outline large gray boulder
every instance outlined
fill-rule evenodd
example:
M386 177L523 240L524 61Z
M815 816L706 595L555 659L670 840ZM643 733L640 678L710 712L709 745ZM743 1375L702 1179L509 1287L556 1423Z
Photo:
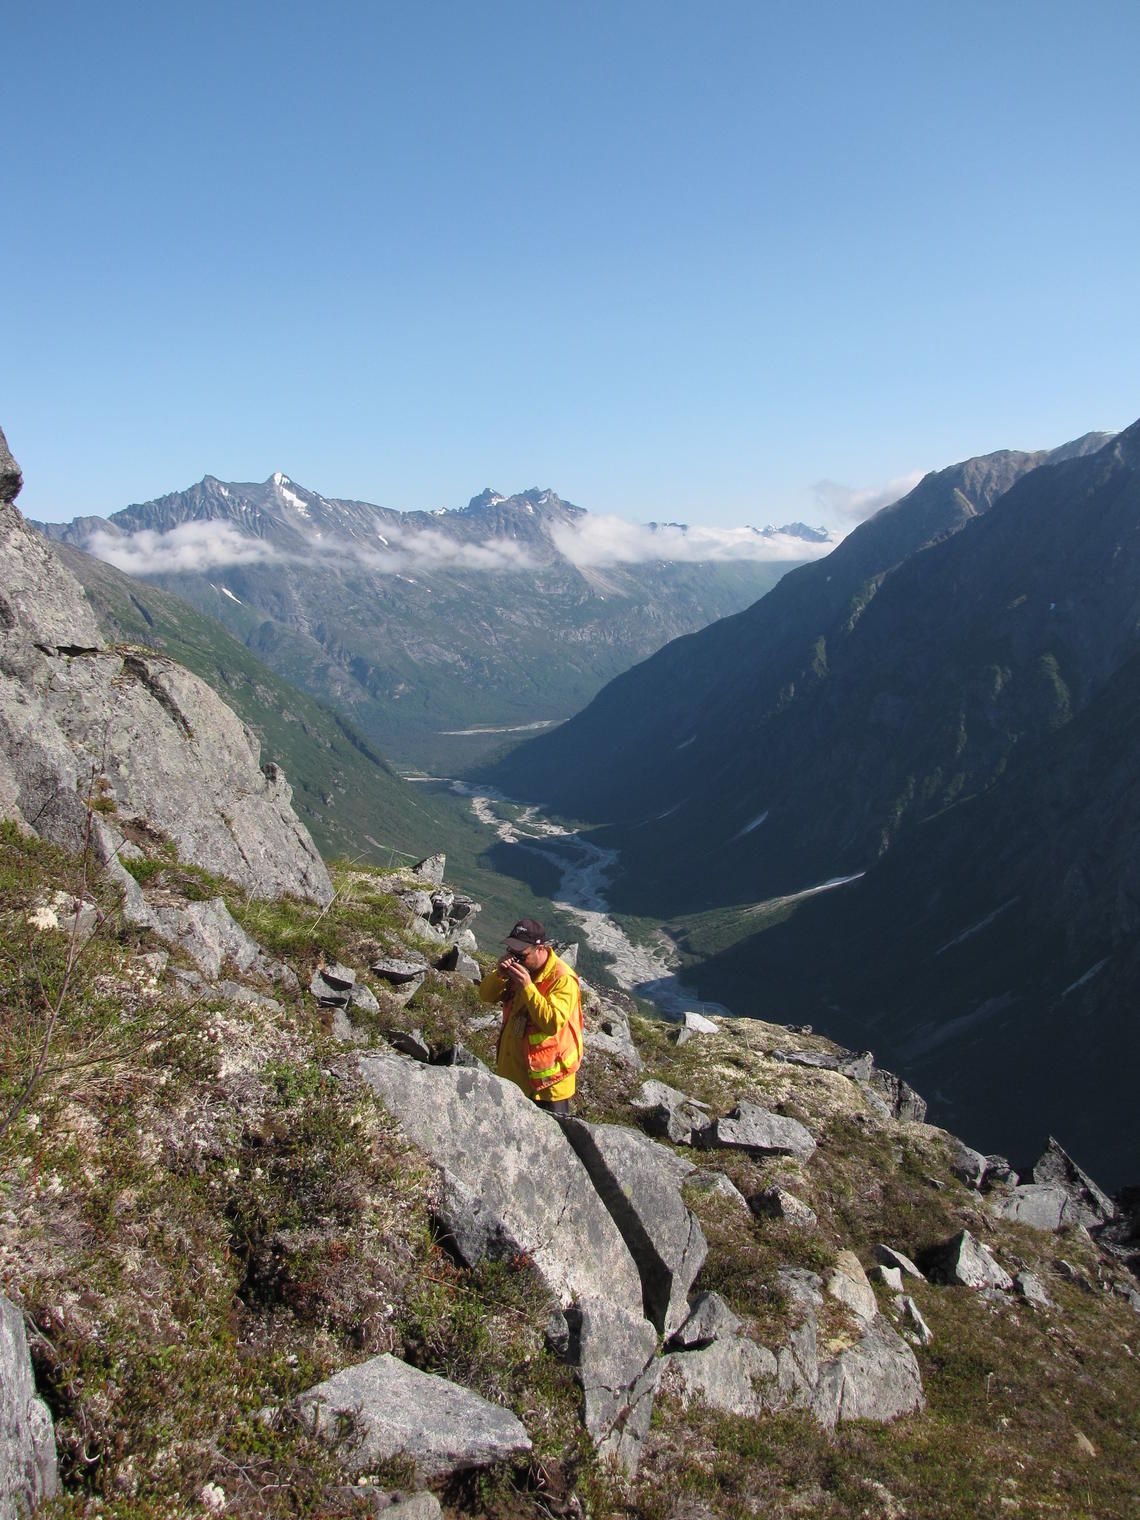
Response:
M932 1253L928 1264L929 1275L935 1280L979 1290L993 1288L1005 1291L1013 1288L1013 1280L971 1233L964 1229L943 1244Z
M603 1297L634 1318L642 1318L642 1282L629 1250L558 1123L535 1107L517 1087L477 1068L427 1066L384 1050L357 1056L361 1077L379 1096L410 1139L441 1169L443 1197L441 1207L451 1226L459 1253L472 1264L484 1255L528 1253L553 1294L564 1307L580 1297Z
M47 1407L36 1394L21 1310L6 1297L0 1294L0 1520L22 1520L38 1503L59 1493L56 1450L52 1422ZM4 469L4 442L0 433L0 478Z
M708 1129L712 1122L706 1105L669 1085L656 1080L643 1082L631 1101L631 1107L644 1115L645 1126L651 1134L678 1144L695 1144L696 1136Z
M816 1144L807 1128L798 1121L772 1112L754 1103L742 1101L727 1115L715 1120L709 1128L701 1132L696 1142L704 1148L723 1148L740 1149L761 1155L788 1155L807 1160L814 1152Z
M1020 1184L1007 1194L990 1198L990 1206L999 1217L1025 1224L1042 1231L1053 1232L1059 1230L1064 1224L1078 1221L1079 1213L1065 1189L1055 1184Z
M950 1136L949 1141L949 1160L950 1168L954 1175L971 1188L980 1189L985 1178L988 1166L988 1157L973 1149L956 1137Z
M1095 1228L1116 1218L1118 1211L1114 1203L1085 1171L1072 1159L1055 1138L1050 1136L1045 1150L1032 1169L1032 1179L1035 1184L1054 1185L1064 1190L1070 1201L1076 1219L1089 1228Z
M606 1297L585 1296L567 1311L566 1318L570 1333L567 1357L575 1365L584 1396L584 1424L600 1453L614 1460L631 1477L636 1471L649 1426L662 1363L656 1356L657 1336L652 1326L638 1315L629 1314Z
M348 1472L362 1472L401 1453L411 1459L421 1482L525 1455L532 1447L524 1427L513 1413L444 1378L415 1369L387 1353L339 1373L299 1395L292 1407L299 1418L318 1436L337 1448L339 1458Z
M858 1054L849 1051L829 1052L814 1050L787 1051L780 1049L773 1049L768 1053L770 1059L808 1068L831 1071L859 1081L869 1081L873 1068L873 1056L869 1051Z
M920 1411L925 1405L921 1374L913 1351L882 1315L876 1315L866 1326L858 1342L821 1365L811 1410L819 1422L829 1428L842 1421L857 1419L890 1422L906 1414Z
M707 1255L707 1243L696 1218L681 1200L681 1187L694 1166L632 1128L568 1119L562 1128L622 1235L642 1277L644 1313L662 1334L671 1334L689 1314L687 1294Z
M774 1353L746 1336L741 1321L718 1294L709 1291L696 1299L690 1314L669 1343L671 1349L662 1361L662 1386L675 1394L685 1408L696 1399L713 1408L741 1416L756 1416L772 1404L778 1364Z

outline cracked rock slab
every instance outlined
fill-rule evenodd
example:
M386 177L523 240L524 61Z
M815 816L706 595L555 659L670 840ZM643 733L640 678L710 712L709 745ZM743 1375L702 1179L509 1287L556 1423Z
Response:
M312 1432L336 1448L346 1470L359 1473L402 1453L411 1459L420 1481L446 1477L458 1472L525 1455L532 1447L524 1427L513 1413L444 1378L415 1369L388 1353L338 1373L297 1397L292 1407Z
M663 1334L671 1334L689 1314L687 1295L707 1255L707 1244L696 1218L681 1199L681 1186L695 1167L635 1130L617 1125L590 1124L574 1118L563 1122L563 1130L617 1226L642 1276L644 1314Z
M259 946L233 918L223 898L219 897L205 902L189 902L179 907L165 905L145 906L149 925L166 943L183 951L208 980L213 981L219 977L224 966L231 963L240 972L272 976L274 968Z
M1078 1220L1079 1212L1065 1189L1055 1183L1037 1184L1016 1185L1007 1196L991 1198L990 1204L995 1214L1004 1219L1022 1223L1046 1232L1055 1232L1064 1225Z
M584 1423L600 1454L612 1458L630 1477L635 1473L648 1431L662 1363L656 1357L657 1335L652 1324L617 1307L605 1297L585 1297L568 1310L566 1316L569 1329L568 1360L574 1363L584 1396Z
M668 1353L662 1360L662 1386L676 1393L685 1408L697 1399L713 1409L740 1416L756 1417L769 1405L761 1390L774 1385L777 1375L777 1359L771 1351L746 1337L736 1336L716 1340L701 1348Z
M537 1110L517 1087L477 1068L428 1066L385 1050L356 1056L360 1076L375 1091L408 1136L442 1172L444 1206L456 1217L458 1245L471 1265L480 1258L479 1240L502 1242L502 1248L527 1252L555 1298L564 1306L583 1296L604 1297L639 1320L642 1313L642 1282L626 1243L558 1124ZM472 1199L478 1200L480 1219L468 1232L460 1219Z

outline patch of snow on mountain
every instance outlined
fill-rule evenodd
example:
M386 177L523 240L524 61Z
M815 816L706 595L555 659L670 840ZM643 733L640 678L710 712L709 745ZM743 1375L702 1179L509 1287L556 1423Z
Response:
M1111 956L1104 958L1096 963L1080 977L1063 990L1061 997L1066 997L1071 993L1092 980L1111 960Z
M279 485L279 495L301 516L307 518L311 517L310 509L304 499L284 485Z
M935 953L935 959L947 950L965 941L989 926L1000 915L1020 901L1020 895L1001 905L986 917L969 927L956 937L939 948Z
M769 810L767 808L748 823L735 834L729 842L734 842L744 837L749 834L765 822L769 814Z
M222 594L239 605L243 605L239 598L226 587L222 586L220 589Z

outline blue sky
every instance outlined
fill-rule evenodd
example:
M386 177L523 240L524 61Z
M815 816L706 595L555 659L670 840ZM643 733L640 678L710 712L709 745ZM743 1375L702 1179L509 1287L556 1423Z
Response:
M728 525L824 516L817 483L874 492L896 477L1002 447L1041 448L1139 415L1138 7L1133 3L791 4L729 1L336 3L79 4L8 0L5 23L3 333L0 421L25 472L24 512L48 519L111 511L200 479L262 479L278 468L319 491L405 508L457 506L483 487L550 486L595 512Z

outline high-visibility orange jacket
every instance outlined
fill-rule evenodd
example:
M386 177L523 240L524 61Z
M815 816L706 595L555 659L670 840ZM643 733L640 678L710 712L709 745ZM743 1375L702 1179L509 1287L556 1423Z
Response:
M517 989L496 968L485 976L478 989L481 1000L488 1003L501 1002L503 1009L496 1068L498 1075L517 1084L528 1095L555 1102L574 1095L583 1046L581 998L577 974L551 950L544 968L527 984Z

